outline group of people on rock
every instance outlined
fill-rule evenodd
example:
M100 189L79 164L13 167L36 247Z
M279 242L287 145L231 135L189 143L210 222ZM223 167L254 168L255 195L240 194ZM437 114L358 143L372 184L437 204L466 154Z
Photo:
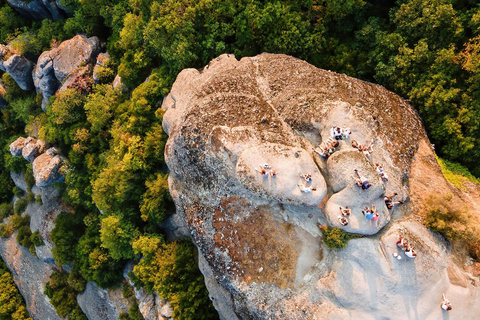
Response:
M265 165L260 164L260 169L256 168L254 169L261 174L263 178L268 178L270 174L271 178L275 178L277 176L277 172L267 163L263 164Z
M305 174L301 174L300 177L303 180L304 180L305 184L304 185L303 181L301 183L297 183L297 185L300 189L301 192L308 193L312 192L317 190L317 188L310 185L309 185L313 180L312 174L311 173L307 173Z
M363 215L364 215L366 220L377 220L379 219L379 215L375 206L375 205L371 204L373 205L369 208L366 205L362 211Z
M351 209L347 208L349 207L347 206L344 208L343 209L340 205L339 209L340 208L341 215L338 216L339 222L344 226L348 225L349 221L348 222L348 218L351 214Z
M336 151L336 149L339 145L339 141L333 140L330 136L327 141L323 142L319 145L318 150L314 148L311 149L318 154L322 158L326 159Z
M400 237L396 244L404 252L407 257L411 258L415 258L417 255L417 254L413 248L407 240L402 237ZM397 255L399 254L394 253L394 256L399 260L401 260L401 256Z
M336 140L348 139L351 133L352 133L350 129L351 128L345 127L342 128L335 125L331 127L330 133L331 131L331 136Z

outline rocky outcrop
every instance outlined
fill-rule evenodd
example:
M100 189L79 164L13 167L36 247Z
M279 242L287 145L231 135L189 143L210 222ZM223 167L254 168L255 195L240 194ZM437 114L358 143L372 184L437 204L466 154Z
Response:
M117 306L115 302L111 299L109 290L98 288L95 283L91 282L87 282L86 289L81 293L77 297L77 301L83 312L85 313L89 320L114 320L119 318L119 311Z
M61 156L57 154L56 150L54 148L50 148L49 150L35 159L33 163L33 172L35 180L36 185L40 187L45 187L51 184L58 182L62 182L64 179L64 174L60 171L63 160Z
M169 229L175 236L186 227L199 250L199 261L211 298L222 319L363 319L376 318L405 319L414 315L419 318L442 318L439 303L443 291L457 292L459 297L476 296L479 292L473 284L460 291L454 284L469 276L455 271L455 282L450 282L447 270L456 268L441 239L433 237L422 225L402 217L418 204L410 202L410 185L417 185L409 177L417 161L416 154L425 153L434 158L419 117L408 102L380 86L316 68L306 62L283 55L264 54L238 61L232 55L221 55L202 70L186 69L180 73L162 106L166 111L162 124L169 137L165 150L165 159L170 170L169 185L177 210L177 219L171 219ZM328 250L320 244L322 236L318 224L333 226L371 237L350 241L345 251ZM325 161L311 150L329 137L333 125L350 127L352 135L341 142L335 153ZM399 235L409 237L419 253L415 260L393 258ZM368 157L351 146L353 139L362 144L374 140L373 153ZM388 210L382 197L393 192L406 204ZM353 183L354 168L373 185L364 191ZM338 223L339 206L349 206L352 210L348 226ZM366 220L361 211L362 207L376 205L379 220ZM277 176L262 177L257 171L266 162L277 171ZM383 182L375 171L375 163L382 163L390 180ZM317 191L302 194L298 187L300 183L317 187ZM300 178L300 173L312 173L313 181L309 184ZM466 309L479 310L471 298ZM434 176L444 181L438 169Z
M31 90L34 88L32 76L32 72L34 65L33 63L24 57L17 54L12 51L10 46L0 45L0 70L7 72L15 81L22 90Z
M96 37L87 38L84 36L78 35L73 38L63 42L57 47L49 51L43 52L38 59L37 64L33 72L33 78L36 91L43 94L42 109L46 110L49 97L53 95L61 87L66 88L77 82L79 77L88 81L87 78L91 78L95 59L100 51L100 40Z
M7 0L8 4L17 11L25 18L39 21L45 19L49 19L55 21L67 18L68 14L66 10L60 5L58 0L57 1L51 0L34 0L30 1L14 0Z
M33 172L36 186L41 187L46 187L56 182L61 182L64 178L64 174L61 170L63 161L63 157L58 154L57 150L53 147L47 150L48 144L42 140L31 137L25 138L19 137L9 146L11 154L16 157L21 155L28 161L33 163Z

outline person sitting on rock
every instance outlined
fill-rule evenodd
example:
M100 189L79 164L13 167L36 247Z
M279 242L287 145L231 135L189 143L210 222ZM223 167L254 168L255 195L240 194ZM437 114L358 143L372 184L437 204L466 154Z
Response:
M445 294L443 294L443 300L441 306L442 309L446 311L452 310L452 306L450 301L445 297Z
M363 210L362 209L362 214L364 215L367 220L372 220L375 214L374 214L373 210L366 206L365 206Z
M405 255L410 258L415 258L417 255L413 248L408 244L407 247L404 252L405 252Z
M371 211L373 214L372 220L378 220L379 218L379 214L377 212L376 206L373 204L372 203L371 210Z
M301 192L308 193L313 192L311 191L315 191L318 189L315 187L306 187L306 186L302 184L298 184L296 185L300 188Z
M311 149L321 157L324 159L329 159L327 158L331 155L330 154L327 149L323 149L319 148L320 150L319 152L317 149L313 148Z
M385 173L383 167L383 165L379 165L377 162L376 166L376 170L380 177L381 177L382 181L388 181L388 177Z
M333 126L331 130L331 134L334 139L336 140L340 140L342 139L342 135L341 128L336 126Z
M344 208L343 209L340 205L339 209L340 208L341 215L345 217L346 217L350 216L351 212L351 209L347 208L349 207L347 206Z
M404 238L400 237L396 244L397 244L398 247L404 251L405 251L408 245L407 239L406 241Z
M354 170L356 177L354 177L355 182L357 185L358 186L362 188L362 191L368 190L371 186L371 185L368 181L364 176L360 176L357 169L354 169Z
M393 194L384 196L384 200L386 205L389 210L393 208L394 206L398 204L402 204L403 202L401 201L393 202L393 197L397 195L397 193L393 193Z
M306 183L311 183L313 179L312 176L312 174L310 173L306 173L308 174L301 174L300 177L304 179L305 179Z
M342 226L344 226L348 225L348 219L345 217L339 215L338 218L339 221Z
M350 128L345 127L341 129L341 133L344 139L348 139L351 133L351 132Z

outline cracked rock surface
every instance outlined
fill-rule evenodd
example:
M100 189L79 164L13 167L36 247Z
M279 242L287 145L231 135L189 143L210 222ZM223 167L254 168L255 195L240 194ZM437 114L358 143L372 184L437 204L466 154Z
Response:
M461 279L469 278L454 265L441 240L415 221L407 222L407 216L422 202L422 195L412 193L411 186L420 191L428 179L421 172L431 172L429 178L445 184L417 113L405 100L380 86L316 68L304 61L283 55L264 54L238 61L233 55L223 55L213 60L203 70L187 69L180 73L162 106L166 111L162 124L169 137L165 151L166 162L170 170L169 185L177 210L175 218L178 230L188 230L199 251L199 263L214 305L223 319L431 319L441 319L440 298L444 292L471 311L480 311L469 297L479 293L474 283L461 288L451 278L452 271ZM328 250L322 244L319 224L344 228L348 232L364 234L366 238L351 240L344 251ZM334 125L350 127L352 133L327 161L319 157L311 150L330 136L330 130ZM416 259L394 260L395 243L400 235L410 238L418 254ZM314 180L306 186L317 186L317 191L303 194L296 185L304 182L299 175L310 172ZM364 145L374 139L373 153L368 158L351 146L352 139ZM394 192L398 193L395 199L406 203L391 210L386 209L383 197ZM338 223L339 205L353 209L347 227ZM373 186L364 191L353 183L354 168ZM377 206L379 220L367 221L361 211L363 206ZM263 177L256 169L266 162L277 171L277 177ZM375 171L375 163L381 163L390 178L384 183Z

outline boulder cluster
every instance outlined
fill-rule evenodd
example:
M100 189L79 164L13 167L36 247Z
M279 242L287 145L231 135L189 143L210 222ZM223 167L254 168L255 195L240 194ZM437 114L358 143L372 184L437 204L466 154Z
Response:
M26 138L20 137L10 144L10 151L12 155L16 157L22 156L29 162L33 163L33 173L35 180L35 184L39 187L45 187L56 182L61 182L64 178L64 174L61 169L62 167L63 159L54 147L49 147L47 143L41 140L30 137Z

